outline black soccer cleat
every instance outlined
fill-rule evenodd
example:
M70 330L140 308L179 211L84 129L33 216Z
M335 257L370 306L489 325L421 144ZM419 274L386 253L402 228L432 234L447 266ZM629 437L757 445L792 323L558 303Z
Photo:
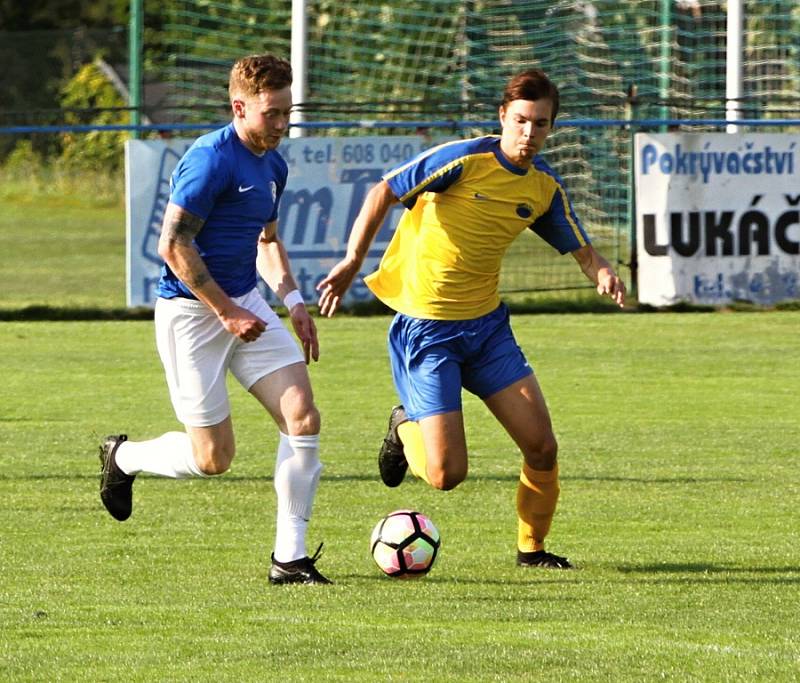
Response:
M313 557L305 557L285 563L277 561L272 554L272 565L269 572L268 580L272 584L333 584L330 580L325 577L316 569L315 564L320 556L323 545L321 542Z
M112 516L119 521L124 521L130 517L132 510L132 485L136 475L126 475L116 464L115 454L120 444L127 440L127 434L108 435L100 446L101 475L100 482L100 497L105 507Z
M397 433L398 426L408 420L403 405L394 406L391 412L388 429L379 453L378 460L379 471L383 483L388 487L397 487L403 482L408 466L403 445Z
M534 567L556 569L570 569L574 568L566 557L562 557L542 550L531 552L523 552L518 550L516 564L522 567Z

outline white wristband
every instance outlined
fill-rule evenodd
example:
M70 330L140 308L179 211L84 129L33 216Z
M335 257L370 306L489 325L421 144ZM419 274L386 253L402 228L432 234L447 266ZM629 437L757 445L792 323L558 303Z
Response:
M288 312L296 305L300 303L305 303L302 295L297 288L288 293L283 299L283 303Z

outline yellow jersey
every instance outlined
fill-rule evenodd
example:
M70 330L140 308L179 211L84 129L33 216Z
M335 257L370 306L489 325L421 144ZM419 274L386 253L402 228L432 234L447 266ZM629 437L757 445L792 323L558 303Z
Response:
M406 209L376 271L365 278L365 282L376 297L398 312L417 318L441 320L469 320L488 314L500 304L499 281L502 258L513 240L525 229L531 229L563 254L589 244L589 239L575 213L561 180L540 157L536 156L530 168L523 169L513 165L500 150L500 137L494 135L445 143L426 151L383 177Z

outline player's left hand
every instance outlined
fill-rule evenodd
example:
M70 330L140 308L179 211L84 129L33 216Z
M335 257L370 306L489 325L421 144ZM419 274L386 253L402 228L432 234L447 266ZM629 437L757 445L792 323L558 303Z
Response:
M598 271L597 290L598 294L602 296L607 295L621 307L624 307L626 291L624 283L620 277L611 269L604 268Z
M340 305L348 289L358 273L359 263L349 258L344 258L334 266L327 276L317 285L317 289L320 293L319 304L320 314L327 317L333 317Z
M305 363L308 365L312 359L317 362L319 358L319 344L316 327L313 319L303 303L297 303L291 309L289 313L295 333L300 341L304 351Z

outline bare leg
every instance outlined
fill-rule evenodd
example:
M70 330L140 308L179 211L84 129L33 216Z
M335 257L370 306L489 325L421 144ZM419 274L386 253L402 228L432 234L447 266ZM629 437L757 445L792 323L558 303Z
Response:
M521 450L524 458L517 491L518 535L518 563L531 558L539 564L542 560L531 554L544 552L544 540L549 532L560 492L557 459L557 443L553 433L549 414L542 393L534 376L530 375L489 397L485 402ZM549 555L544 561L549 563L541 566L566 567L570 565L565 558Z
M260 379L249 390L265 407L279 427L280 440L276 457L274 483L278 502L276 539L273 560L284 565L283 569L273 566L272 581L285 581L285 564L307 558L305 537L322 468L319 456L320 415L314 404L310 382L305 364L297 363L285 367ZM302 571L313 571L313 561L310 568L304 564Z
M466 478L468 471L468 458L462 411L453 411L447 413L426 417L418 422L424 448L426 481L436 488L444 490L453 489ZM413 472L419 466L416 461L413 465L409 457L409 462ZM419 454L415 452L410 456L419 461Z

